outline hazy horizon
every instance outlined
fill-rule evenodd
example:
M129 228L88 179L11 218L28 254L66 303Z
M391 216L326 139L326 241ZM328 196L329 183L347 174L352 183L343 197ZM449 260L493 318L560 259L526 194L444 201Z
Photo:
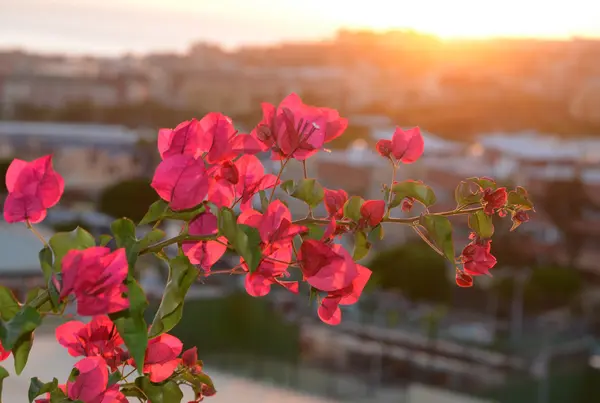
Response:
M183 51L196 41L212 42L230 48L246 45L264 45L292 41L310 41L331 38L339 29L409 29L438 36L444 39L461 38L485 39L493 37L524 37L546 39L567 39L571 37L600 37L600 6L590 6L586 0L557 1L551 4L538 0L521 1L507 0L500 5L483 5L477 0L456 0L451 4L437 0L424 0L416 4L400 6L387 0L370 0L366 8L363 2L352 3L341 0L305 0L298 2L287 0L218 0L104 0L1 0L0 5L0 48L15 48L44 53L93 54L111 56L127 53L143 53L161 51Z

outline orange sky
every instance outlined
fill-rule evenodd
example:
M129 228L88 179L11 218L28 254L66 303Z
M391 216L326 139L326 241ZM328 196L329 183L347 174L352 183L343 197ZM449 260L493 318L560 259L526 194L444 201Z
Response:
M205 39L231 46L248 43L270 43L285 40L315 39L329 36L342 27L375 29L408 28L438 35L445 38L465 37L516 36L543 37L600 36L600 4L594 0L511 0L494 1L483 0L0 0L0 46L22 46L44 50L114 53L128 50L143 51L154 49L184 49L192 40Z

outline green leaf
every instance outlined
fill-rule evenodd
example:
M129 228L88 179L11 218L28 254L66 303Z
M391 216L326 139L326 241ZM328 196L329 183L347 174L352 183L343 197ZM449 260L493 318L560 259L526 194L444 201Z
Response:
M147 398L143 392L136 386L134 385L123 385L121 388L121 393L127 397L134 397L138 398L142 400Z
M244 260L248 266L250 272L254 272L258 266L262 258L262 253L260 245L261 241L260 234L256 228L244 224L240 224L233 243L235 249Z
M352 196L345 203L343 208L344 216L354 221L360 220L361 216L360 209L365 200L358 196Z
M47 291L39 287L34 287L34 288L30 290L27 292L25 304L29 304L32 302L37 298L45 294L46 292ZM50 300L38 308L38 311L42 313L50 312L52 310L53 306Z
M525 189L521 187L517 187L516 189L508 193L508 199L507 203L516 207L522 210L532 210L534 206L529 198L528 193Z
M314 179L310 178L308 179L303 179L299 181L291 195L291 196L295 198L303 201L313 208L320 204L324 197L324 188Z
M51 249L46 245L44 248L40 250L39 255L38 253L41 268L44 275L45 282L48 282L53 272L53 254Z
M436 197L432 189L428 186L419 181L405 180L407 181L400 182L392 186L392 192L394 196L390 207L395 207L401 204L403 199L407 197L412 197L427 207L433 205L436 201Z
M478 185L484 190L488 188L490 188L494 191L497 187L497 183L493 180L489 178L481 177L482 178L476 177L470 177L472 178L467 178L466 181L474 182Z
M56 389L50 392L50 402L53 403L84 403L79 400L75 401L70 401L64 393L60 388L56 388Z
M165 382L160 384L154 384L146 377L138 377L135 381L136 386L143 391L151 403L175 403L180 402L183 398L183 394L178 384L171 380Z
M384 237L384 232L383 228L381 224L379 224L371 230L368 236L368 240L372 243L377 241L378 240L382 240Z
M99 236L99 246L105 246L114 238L110 235L104 234Z
M471 181L461 181L455 190L455 199L457 203L457 206L465 206L476 203L480 203L482 196L481 187L477 184Z
M494 233L494 228L492 216L485 214L483 210L479 210L474 213L471 213L468 218L468 224L470 228L482 238L491 238Z
M38 377L33 377L35 378L31 378L30 384L28 392L28 398L30 403L34 402L34 399L45 394L46 393L50 393L58 388L58 379L54 378L52 382L43 383Z
M14 366L16 374L20 375L25 367L33 344L33 332L25 334L18 339L13 348L12 351L14 358Z
M153 229L145 235L140 241L139 239L139 246L138 244L139 249L144 249L149 246L160 241L161 240L166 236L165 232L159 229Z
M129 269L129 273L133 273L140 248L136 236L136 228L134 222L126 218L116 219L111 225L111 228L118 248L125 248Z
M49 241L49 244L55 256L53 268L55 272L60 271L62 259L72 249L81 250L96 246L94 238L89 232L79 227L70 232L60 232L51 237Z
M13 318L20 310L20 306L19 302L14 295L12 291L8 288L4 286L0 286L0 319L7 321Z
M266 212L269 202L268 204L268 199L264 190L260 190L259 193L260 200L261 204L261 210L263 213Z
M184 254L176 257L169 262L170 269L169 276L160 305L156 313L148 336L152 338L166 332L170 331L180 320L182 316L185 296L198 275L198 271L196 267L189 262L188 258Z
M143 225L151 223L160 220L165 217L166 214L169 209L168 203L161 199L151 204L146 214L139 223L139 225Z
M30 306L24 306L13 318L6 322L0 322L0 340L5 350L12 350L17 342L22 336L31 332L37 328L42 323L42 318L39 312L34 308Z
M354 239L355 243L354 247L353 258L355 261L359 260L363 258L367 255L369 251L371 246L370 242L368 242L367 237L362 231L356 231Z
M66 301L60 302L60 292L58 288L57 289L57 284L61 284L62 280L62 273L55 273L52 279L50 278L47 284L47 288L50 299L50 302L55 312L59 312L61 307L68 302Z
M295 187L295 183L294 180L286 180L280 184L280 188L290 195L294 192Z
M205 205L201 204L190 209L177 211L174 211L169 208L168 203L161 199L153 203L149 208L146 214L139 223L139 225L143 225L165 219L169 219L186 221L190 221L205 210Z
M420 217L420 223L427 231L434 243L453 264L455 262L454 247L452 236L452 226L448 218L438 215L425 215Z
M111 386L115 384L119 383L122 377L122 373L121 372L117 370L109 375L108 382L108 386Z
M114 323L119 333L123 339L133 359L140 374L143 368L144 359L148 341L147 325L144 316L144 312L149 305L143 290L130 273L126 280L127 292L130 303L130 307L128 309L108 315Z
M0 366L0 403L1 403L2 399L2 394L3 382L5 378L9 377L9 373L8 372L4 367Z
M325 226L317 224L307 224L306 227L308 228L308 232L304 235L304 238L312 239L316 240L320 240L323 238L325 231Z
M238 230L237 225L237 221L235 213L230 209L225 207L219 210L218 219L218 229L220 234L224 236L233 244Z

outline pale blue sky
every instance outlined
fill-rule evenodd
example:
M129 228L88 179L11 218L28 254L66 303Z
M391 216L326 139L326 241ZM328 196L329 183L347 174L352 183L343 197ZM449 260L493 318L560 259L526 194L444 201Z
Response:
M529 36L553 37L586 36L600 36L600 5L594 0L513 0L494 1L488 0L209 0L0 0L0 47L23 47L37 51L54 52L118 54L126 51L143 52L151 50L184 50L193 40L204 39L232 46L249 43L270 43L286 40L316 39L330 36L341 27L370 28L411 28L448 37Z

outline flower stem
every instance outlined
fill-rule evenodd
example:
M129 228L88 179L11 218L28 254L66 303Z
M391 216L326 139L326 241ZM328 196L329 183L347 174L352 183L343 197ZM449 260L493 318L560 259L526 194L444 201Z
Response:
M422 240L430 246L434 251L440 255L440 256L445 257L444 253L434 244L429 240L426 234L422 232L418 225L413 225L412 227L416 233L420 236Z
M26 225L29 230L41 241L44 246L49 248L49 245L42 235L37 231L29 221L26 221Z
M388 197L387 206L387 211L386 216L390 217L389 216L389 215L391 208L391 203L393 198L394 192L393 194L392 190L395 180L397 172L397 165L393 162L395 161L391 161L392 167L392 179L390 185L390 192Z
M216 240L217 235L205 235L201 236L195 235L190 235L186 233L182 233L172 238L168 239L147 247L139 251L140 255L151 253L155 253L159 252L164 248L173 244L185 241L205 241Z
M269 205L273 199L275 191L279 183L280 179L285 167L290 160L289 156L281 165L280 169L275 182L275 186L273 188L270 196L268 201Z

